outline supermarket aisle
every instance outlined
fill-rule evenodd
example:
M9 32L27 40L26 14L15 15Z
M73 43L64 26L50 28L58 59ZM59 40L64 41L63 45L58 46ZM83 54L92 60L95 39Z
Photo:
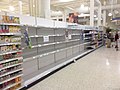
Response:
M37 84L28 90L120 90L120 51L116 52L114 48L105 48L103 47L99 49L84 57L75 63L72 64L59 71L46 79Z

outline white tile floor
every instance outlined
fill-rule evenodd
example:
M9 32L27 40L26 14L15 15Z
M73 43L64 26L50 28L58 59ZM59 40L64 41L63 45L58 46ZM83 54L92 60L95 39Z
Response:
M37 84L28 90L120 90L120 51L115 51L115 49L113 48L105 48L103 47L95 51L84 57L75 63L68 66L61 70L49 77Z

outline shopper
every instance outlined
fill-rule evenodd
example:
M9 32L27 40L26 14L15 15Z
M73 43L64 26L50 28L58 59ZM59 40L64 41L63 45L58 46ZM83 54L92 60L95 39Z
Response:
M118 50L118 41L119 37L118 32L117 30L115 36L115 41L116 45L115 46L116 50Z

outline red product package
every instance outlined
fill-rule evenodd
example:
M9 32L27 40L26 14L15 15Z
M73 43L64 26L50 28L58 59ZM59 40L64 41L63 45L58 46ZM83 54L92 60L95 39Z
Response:
M7 32L5 30L5 25L2 25L2 33L3 33Z

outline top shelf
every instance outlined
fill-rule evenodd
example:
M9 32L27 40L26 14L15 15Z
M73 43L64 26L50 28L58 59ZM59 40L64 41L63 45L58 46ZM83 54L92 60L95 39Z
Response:
M20 24L14 23L0 23L0 25L4 25L19 26L23 26L27 27L28 26L29 27L40 28L55 29L66 29L81 30L91 30L100 31L99 27L85 25L81 25L74 23L70 23L58 21L51 20L42 18L37 18L39 17L36 18L32 16L25 16L22 15L18 16L20 20Z

